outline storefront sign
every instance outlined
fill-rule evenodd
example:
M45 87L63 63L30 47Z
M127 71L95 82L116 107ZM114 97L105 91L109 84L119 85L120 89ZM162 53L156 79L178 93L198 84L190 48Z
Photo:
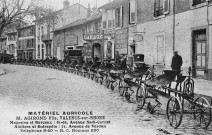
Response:
M128 40L128 30L126 27L125 29L121 29L116 31L115 42L116 40L116 49L120 49L127 48Z
M101 34L86 34L82 37L84 37L84 40L99 40L103 39L103 35Z
M78 36L76 35L68 34L70 35L66 35L65 39L65 43L66 47L68 45L77 45L78 43Z

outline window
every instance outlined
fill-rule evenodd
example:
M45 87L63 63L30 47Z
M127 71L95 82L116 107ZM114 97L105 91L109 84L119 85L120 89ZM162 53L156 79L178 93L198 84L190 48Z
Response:
M108 20L108 28L112 28L112 20Z
M106 29L107 27L107 22L105 21L103 21L103 29Z
M165 34L163 33L161 34L159 34L155 35L155 43L154 50L155 54L154 52L155 56L155 62L158 64L164 64L165 62L165 41L164 43L165 39Z
M36 55L40 56L40 45L38 45L38 54Z
M193 0L193 2L192 6L197 6L195 5L201 4L207 1L205 0Z
M116 22L115 20L116 24L116 27L122 27L123 25L123 7L122 6L116 9L115 10L115 18Z
M170 13L169 12L169 0L155 0L154 7L154 17L156 17Z
M130 24L137 22L136 21L136 1L134 0L130 0Z

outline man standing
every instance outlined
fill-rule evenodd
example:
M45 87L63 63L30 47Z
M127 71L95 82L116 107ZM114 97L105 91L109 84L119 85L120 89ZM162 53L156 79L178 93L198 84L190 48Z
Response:
M171 64L172 70L179 70L180 72L181 68L183 61L181 56L179 54L178 56L178 51L174 51L174 56L172 58L172 63Z

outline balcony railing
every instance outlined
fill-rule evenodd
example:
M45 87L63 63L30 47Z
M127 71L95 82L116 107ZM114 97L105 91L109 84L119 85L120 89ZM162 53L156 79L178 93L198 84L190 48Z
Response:
M41 40L43 41L52 40L52 34L45 34L41 36Z

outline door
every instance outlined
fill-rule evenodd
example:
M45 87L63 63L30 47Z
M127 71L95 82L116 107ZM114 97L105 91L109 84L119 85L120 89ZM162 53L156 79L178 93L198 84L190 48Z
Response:
M206 49L207 45L206 40L206 30L197 30L199 31L195 31L194 34L193 52L193 76L196 77L200 78L204 78L206 67Z
M164 64L165 62L165 44L164 40L165 38L165 34L161 33L163 34L159 34L155 35L155 44L154 48L155 52L154 50L155 54L155 62L158 64Z

